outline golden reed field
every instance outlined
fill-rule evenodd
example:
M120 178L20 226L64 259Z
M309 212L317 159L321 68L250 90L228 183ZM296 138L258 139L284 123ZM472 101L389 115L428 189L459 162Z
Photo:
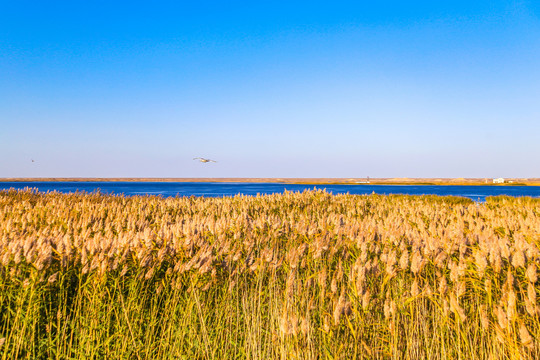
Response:
M540 359L540 318L538 269L540 257L540 199L495 197L480 205L463 198L426 196L332 195L321 190L253 197L197 198L124 197L91 193L62 194L12 190L0 192L0 359L46 359Z

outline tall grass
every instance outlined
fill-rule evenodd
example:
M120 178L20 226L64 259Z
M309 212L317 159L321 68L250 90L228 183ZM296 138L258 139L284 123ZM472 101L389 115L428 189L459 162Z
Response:
M321 190L253 197L195 198L125 197L83 193L67 194L9 190L0 193L0 358L65 359L388 359L540 359L540 331L537 269L540 257L540 200L528 198L491 198L479 205L463 198L441 197L331 195Z

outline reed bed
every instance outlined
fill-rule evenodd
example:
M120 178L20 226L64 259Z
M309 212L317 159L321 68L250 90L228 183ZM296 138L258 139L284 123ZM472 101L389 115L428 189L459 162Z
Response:
M333 195L321 190L252 197L197 198L125 197L96 193L44 194L29 189L0 191L0 358L65 359L509 359L540 359L540 320L538 268L540 256L540 199L495 197L480 205L464 198L427 196Z

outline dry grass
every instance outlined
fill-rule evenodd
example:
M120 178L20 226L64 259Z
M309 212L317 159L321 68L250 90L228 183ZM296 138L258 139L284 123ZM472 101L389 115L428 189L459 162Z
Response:
M254 197L196 198L126 197L79 193L71 195L12 190L0 192L0 358L83 359L297 359L349 358L464 359L503 359L540 358L540 331L537 269L540 257L540 203L539 199L498 197L479 205L465 199L448 197L376 196L333 195L320 191Z

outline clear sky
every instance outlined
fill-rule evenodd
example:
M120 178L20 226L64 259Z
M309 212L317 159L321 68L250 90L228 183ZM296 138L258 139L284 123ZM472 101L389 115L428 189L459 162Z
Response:
M500 177L540 177L540 2L536 1L179 1L0 1L0 177ZM213 158L219 163L204 164L191 160L197 156Z

